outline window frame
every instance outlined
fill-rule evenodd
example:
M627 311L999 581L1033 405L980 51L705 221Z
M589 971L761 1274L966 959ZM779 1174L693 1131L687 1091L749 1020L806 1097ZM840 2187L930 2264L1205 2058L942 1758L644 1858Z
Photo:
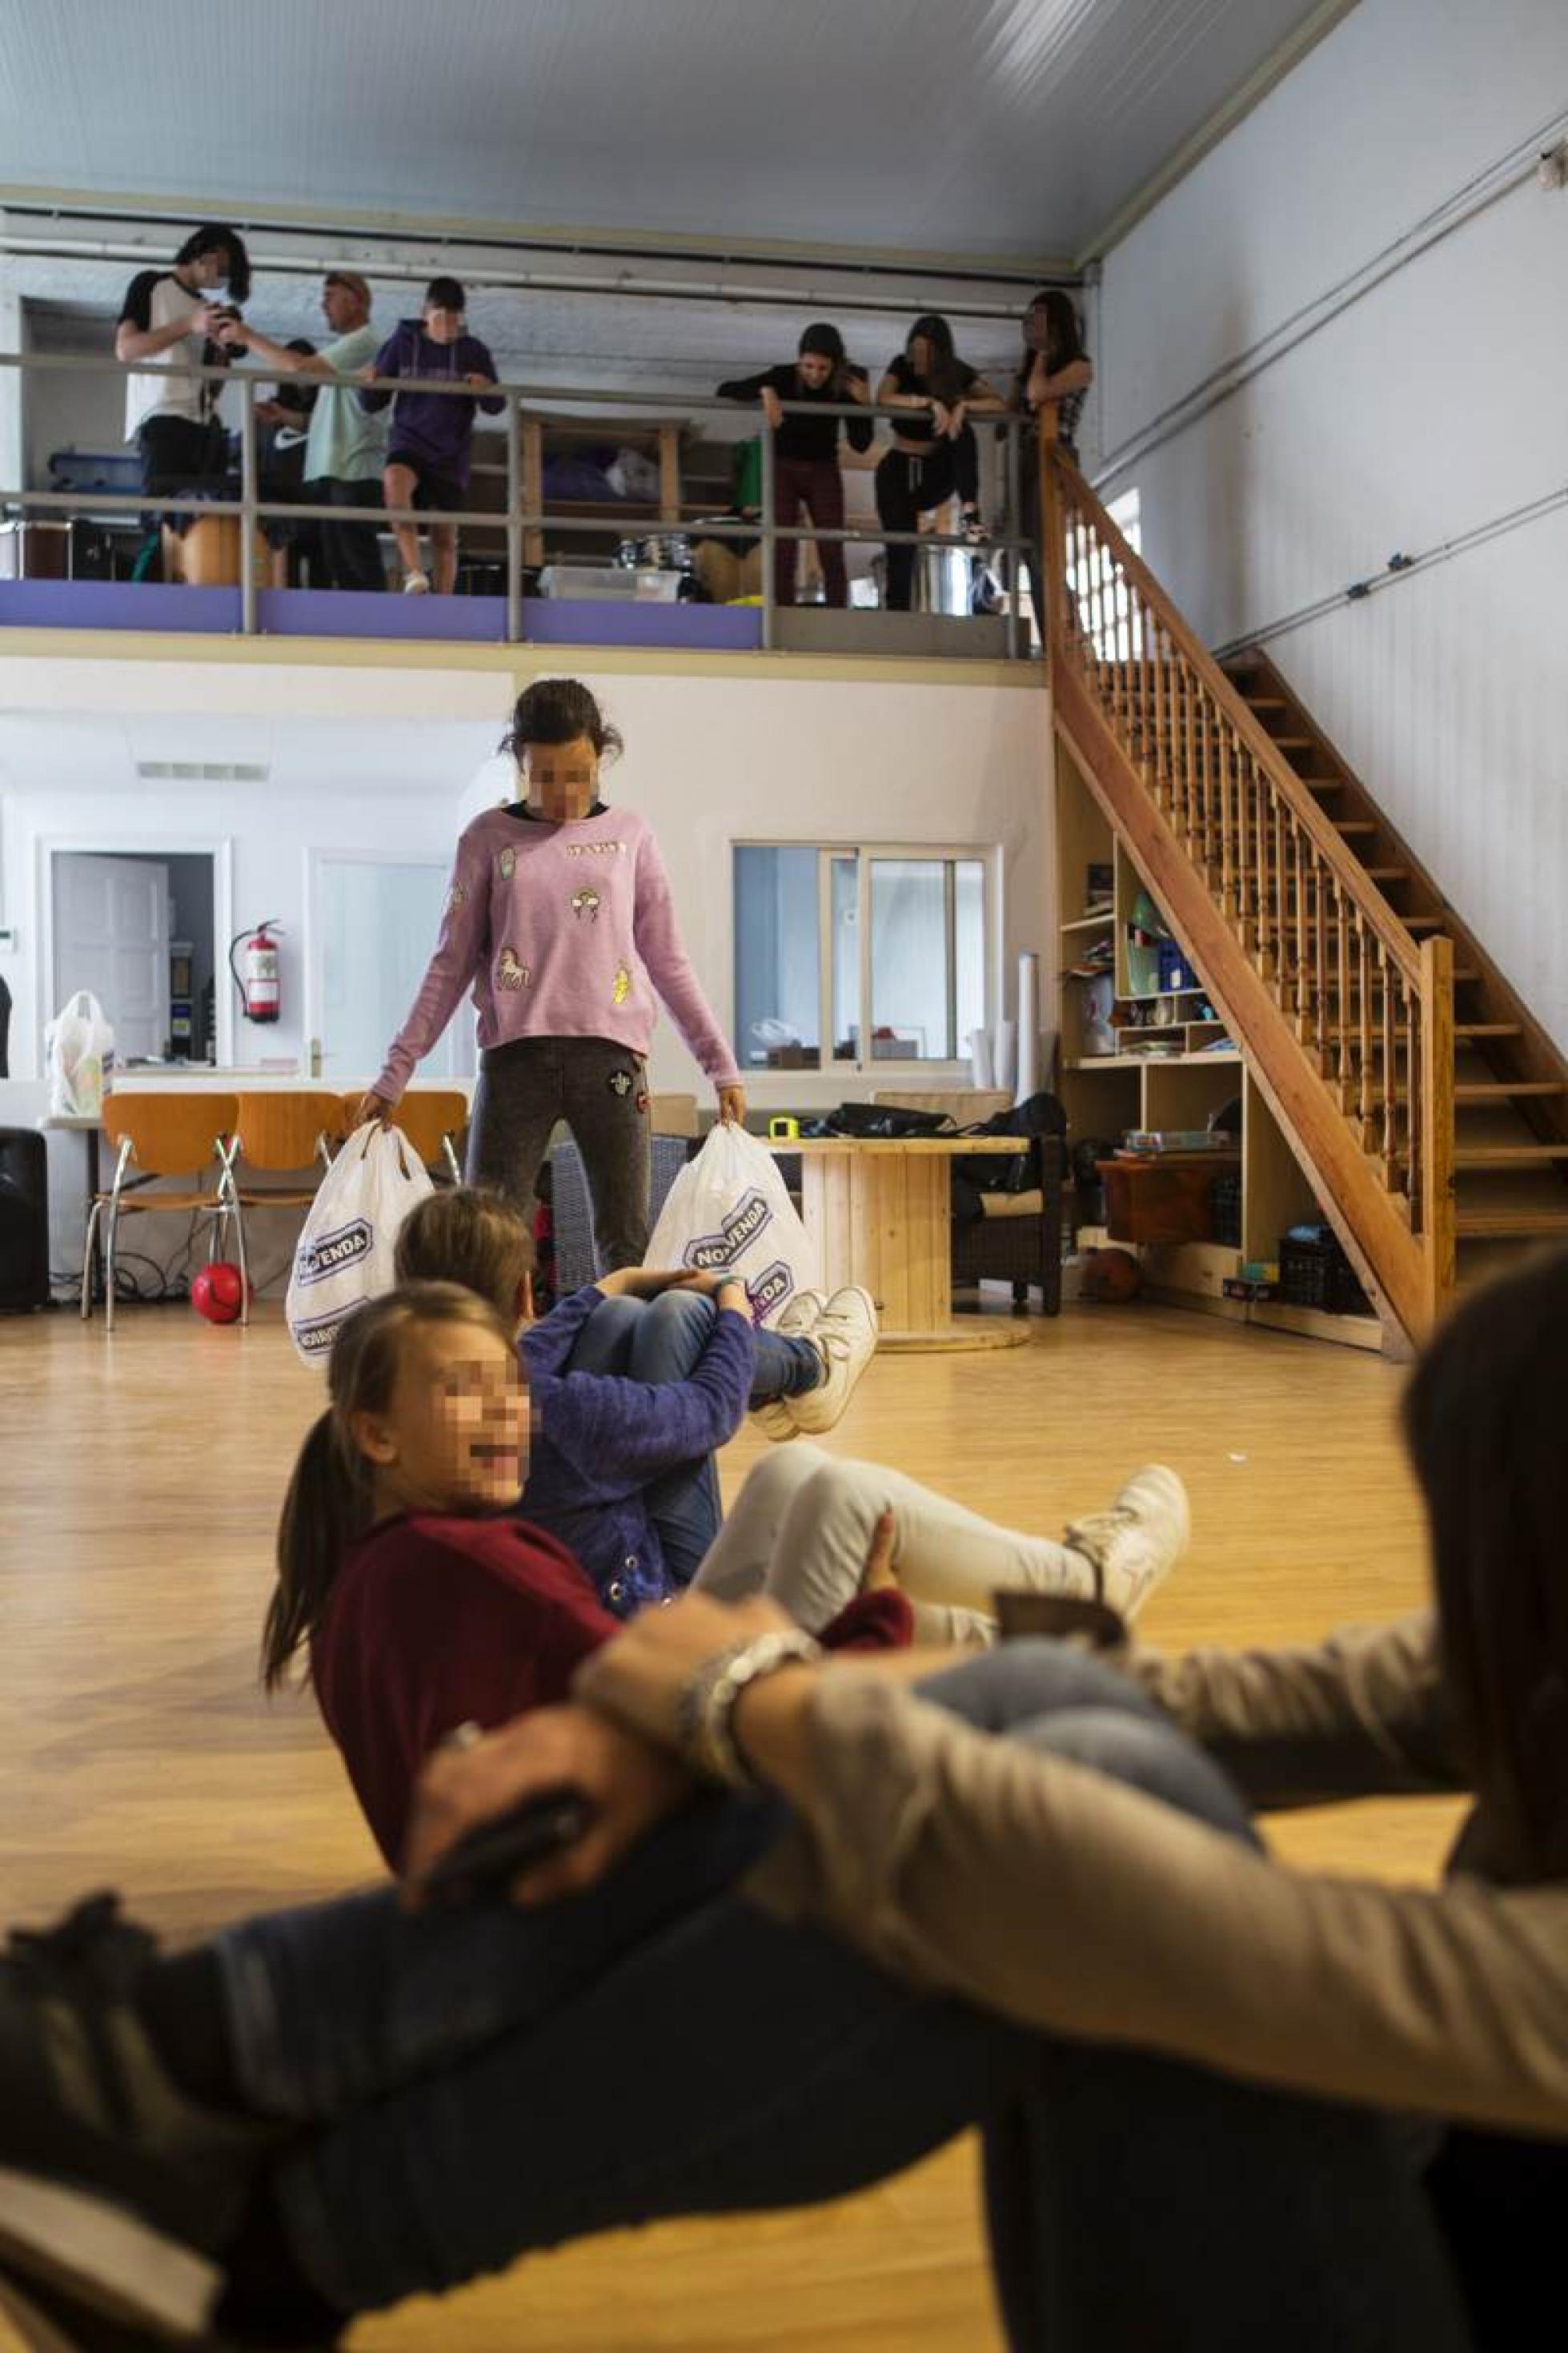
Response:
M953 1056L936 1058L872 1058L864 1050L869 1042L872 1003L870 875L873 861L945 862L949 870L945 895L948 999L956 1016L956 866L963 861L981 866L984 1026L991 1033L1001 1001L1002 845L993 842L856 840L747 834L729 841L731 947L729 976L731 1027L734 1030L736 1010L735 852L753 849L815 850L817 860L818 979L818 1061L798 1072L751 1063L744 1057L744 1040L733 1041L746 1084L796 1076L875 1078L913 1088L923 1075L944 1079L971 1071L970 1058L961 1039ZM859 1050L852 1061L835 1059L832 869L835 860L856 859Z

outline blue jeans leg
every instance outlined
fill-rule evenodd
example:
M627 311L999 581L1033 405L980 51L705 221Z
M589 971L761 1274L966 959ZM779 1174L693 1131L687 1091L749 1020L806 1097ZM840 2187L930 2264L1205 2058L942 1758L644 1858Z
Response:
M720 1529L722 1514L717 1472L711 1453L675 1467L649 1483L645 1494L648 1515L658 1532L667 1567L679 1584L688 1584ZM669 1291L648 1304L634 1334L627 1369L632 1378L653 1384L689 1379L711 1335L717 1312L713 1302L705 1295Z
M773 1800L705 1795L654 1832L594 1892L535 1911L489 1904L409 1914L392 1887L258 1917L221 1934L213 1947L222 1970L239 2074L250 2102L265 2115L319 2126L560 2012L631 1949L734 1883L775 1840L784 1813Z
M626 1375L633 1340L647 1309L647 1302L620 1296L605 1298L588 1315L566 1359L565 1370L623 1377Z
M1461 2353L1465 2340L1433 2234L1395 2138L1382 2119L1260 2091L1143 2054L1075 2048L895 1985L823 1935L786 1927L724 1894L654 1934L540 2023L548 1990L536 1986L513 2031L440 2053L441 1981L458 2009L477 1963L460 1922L442 1924L453 1942L423 1957L432 2028L416 2051L390 2051L389 2096L361 2074L352 2113L280 2163L273 2182L298 2256L321 2290L346 2313L446 2287L561 2239L668 2214L774 2207L835 2196L910 2163L973 2122L986 2129L988 2200L1001 2291L1014 2348L1032 2353L1249 2353L1261 2341L1282 2353ZM1246 1812L1224 1777L1110 1671L1046 1645L1018 1645L932 1680L925 1695L1036 1746L1063 1749L1240 1835ZM357 1971L313 1971L310 1947L336 1926L326 1915L294 1915L300 1948L270 2004L232 1971L237 2041L264 2058L284 2008L352 2009L383 1999L386 1952L368 1938ZM320 2015L301 2031L330 2070L339 2044L331 2017ZM584 1912L621 1903L614 1883L581 1903ZM499 2020L510 1982L489 1997Z
M763 1325L755 1331L755 1356L753 1378L749 1402L752 1408L814 1389L823 1382L825 1369L822 1356L804 1338L777 1333Z
M690 1378L710 1335L716 1312L713 1302L701 1293L669 1292L650 1302L619 1296L607 1298L589 1315L567 1360L567 1370L617 1376L650 1384L678 1383ZM648 1482L644 1498L670 1574L682 1585L689 1582L718 1531L722 1514L717 1472L710 1454L675 1467Z

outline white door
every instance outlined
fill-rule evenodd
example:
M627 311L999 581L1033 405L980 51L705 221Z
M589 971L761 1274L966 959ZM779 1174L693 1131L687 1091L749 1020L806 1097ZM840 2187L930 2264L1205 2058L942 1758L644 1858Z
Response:
M54 995L51 1014L79 988L96 995L113 1029L117 1062L165 1054L170 1026L169 882L167 865L152 858L58 852L53 855Z
M321 1045L321 1076L345 1086L374 1078L412 1004L437 941L449 871L444 863L368 860L318 851L312 855L310 997ZM469 1074L475 1067L473 1014L465 1003L422 1066L420 1074L430 1080Z

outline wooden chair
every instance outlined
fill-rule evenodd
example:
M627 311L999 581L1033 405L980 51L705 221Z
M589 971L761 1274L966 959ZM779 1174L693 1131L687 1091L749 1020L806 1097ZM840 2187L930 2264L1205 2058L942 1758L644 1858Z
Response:
M105 1226L106 1331L113 1331L119 1227L123 1216L162 1212L206 1217L214 1221L208 1256L234 1217L242 1282L247 1273L241 1205L229 1187L230 1139L237 1123L238 1099L232 1093L184 1091L162 1092L115 1092L104 1101L101 1127L118 1152L110 1188L96 1192L89 1212L83 1266L81 1312L83 1321L90 1318L94 1247L100 1224ZM154 1179L192 1176L191 1188L174 1191L143 1191ZM202 1189L201 1176L215 1160L219 1170L213 1190Z
M391 1124L406 1135L427 1171L444 1167L455 1185L464 1181L458 1146L469 1123L468 1101L460 1090L423 1089L405 1094L391 1113ZM342 1097L342 1132L351 1130L363 1095L357 1092Z
M345 1130L342 1099L327 1090L286 1090L238 1093L233 1144L226 1158L225 1179L231 1201L246 1208L310 1208L321 1176L331 1165L333 1147ZM270 1174L315 1170L309 1186L270 1187L243 1187L237 1173L242 1157L248 1169ZM248 1290L240 1320L248 1321Z

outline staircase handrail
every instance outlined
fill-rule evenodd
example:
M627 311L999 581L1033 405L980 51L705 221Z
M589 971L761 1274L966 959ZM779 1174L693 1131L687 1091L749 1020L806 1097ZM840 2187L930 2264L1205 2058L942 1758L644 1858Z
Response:
M1087 511L1129 578L1135 581L1211 697L1270 778L1270 783L1293 810L1314 846L1333 871L1342 890L1364 913L1412 985L1420 987L1420 948L1400 917L1348 850L1332 824L1201 639L1197 638L1158 580L1125 538L1079 469L1049 435L1042 433L1042 455L1072 491L1079 505ZM1053 588L1059 583L1061 592L1049 597L1052 662L1060 653L1057 632L1065 600L1060 531L1053 534L1049 556Z

